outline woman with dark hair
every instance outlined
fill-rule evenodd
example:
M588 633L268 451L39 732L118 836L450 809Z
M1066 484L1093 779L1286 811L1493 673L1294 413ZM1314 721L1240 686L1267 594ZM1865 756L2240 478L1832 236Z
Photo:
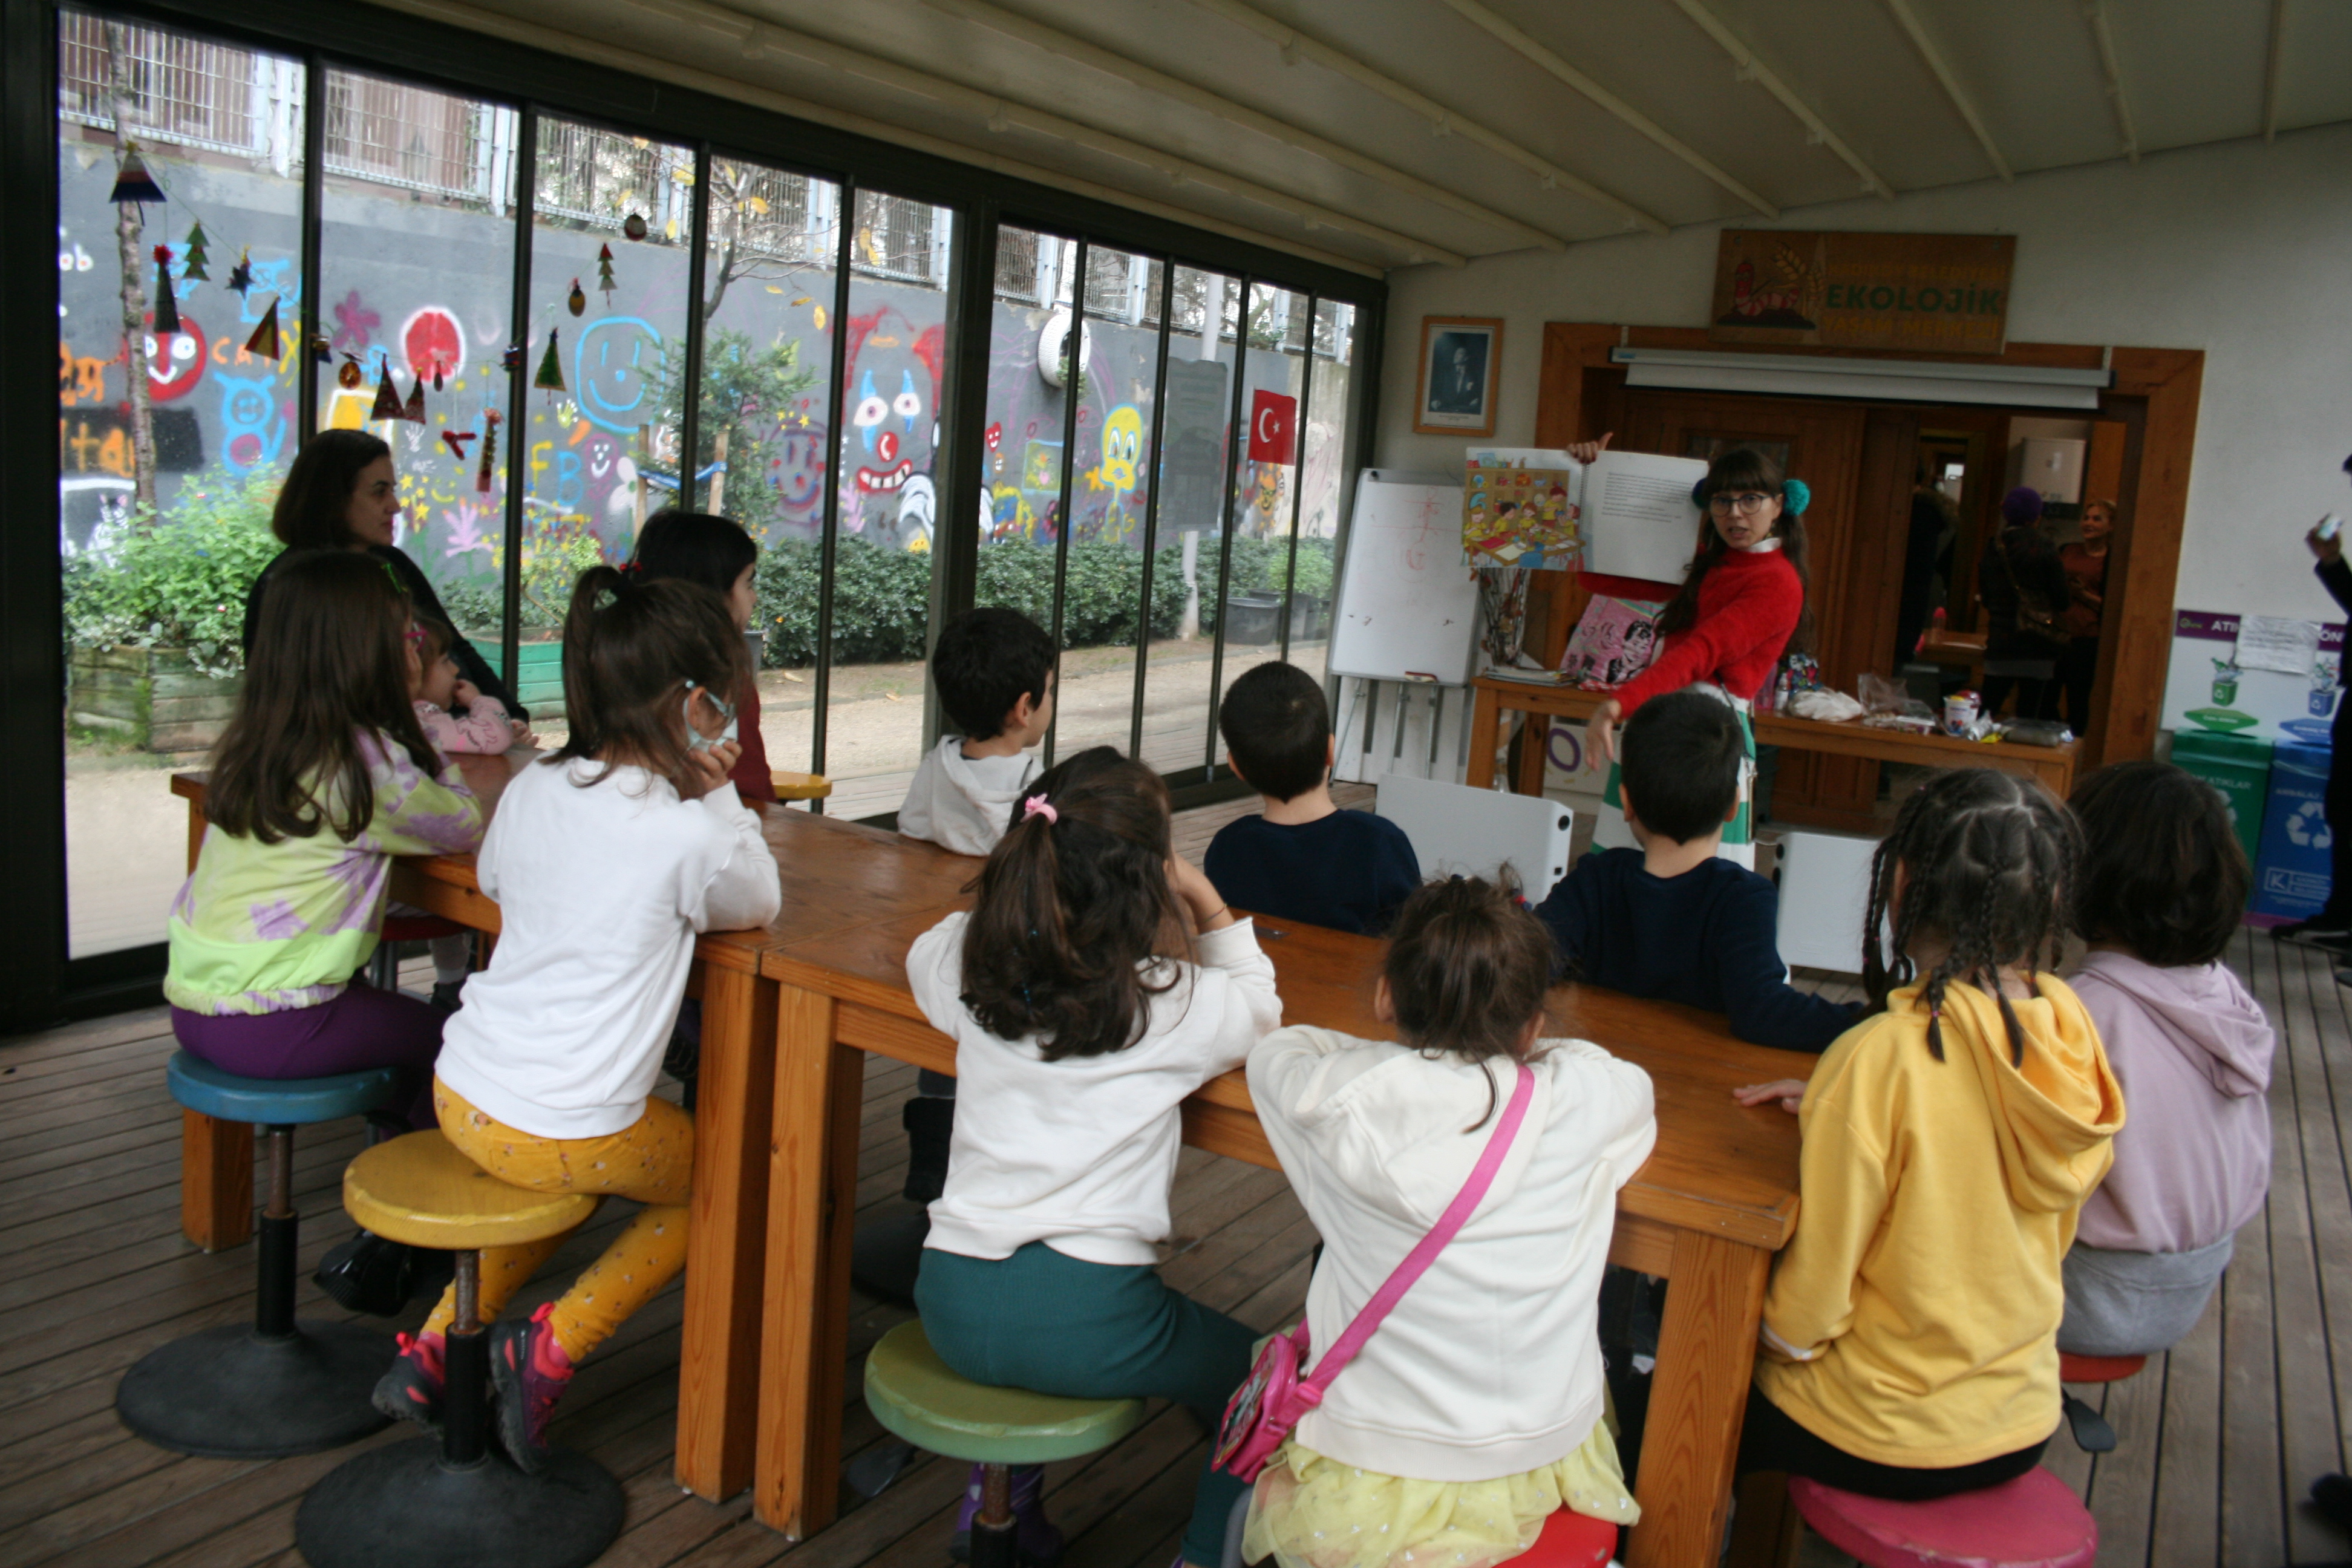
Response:
M647 580L677 579L708 587L723 600L739 631L747 631L756 611L756 571L760 548L745 529L734 520L713 514L667 509L649 517L640 530L631 563L624 571ZM731 775L740 797L748 803L773 802L774 789L761 732L756 672L747 671L735 697L740 755Z
M393 542L400 508L390 447L362 430L331 429L320 432L305 444L289 468L272 512L272 531L288 547L265 568L248 591L241 643L248 657L252 655L264 593L292 554L302 550L338 549L366 552L383 562L414 608L446 624L451 621L422 569ZM465 679L526 723L530 713L515 701L500 677L466 639L458 638L450 649Z
M2071 598L2066 572L2039 525L2044 499L2030 486L2011 489L2000 502L2003 525L1980 555L1977 591L1990 615L1984 666L1983 711L1996 716L2013 690L2016 694L2015 719L2054 719L2056 689L2053 682L2068 637L2059 622Z
M2062 546L2057 553L2069 585L2070 604L2059 623L2071 639L2057 658L2057 679L2064 704L2063 719L2078 736L2088 732L2091 693L2095 682L2110 549L2118 513L2116 501L2096 499L2084 504L2079 522L2080 541Z

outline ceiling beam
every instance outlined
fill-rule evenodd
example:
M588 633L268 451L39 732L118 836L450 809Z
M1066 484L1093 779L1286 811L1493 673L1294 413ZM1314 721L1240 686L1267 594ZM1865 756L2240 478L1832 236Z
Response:
M809 61L840 76L861 79L968 113L994 132L1013 126L1154 171L1173 184L1194 184L1297 217L1308 231L1326 228L1376 241L1402 263L1466 264L1466 255L1269 187L1240 175L1133 142L1006 96L986 92L931 73L738 13L706 0L625 0L632 7L681 19L732 37L747 58L774 54Z
M1988 131L1969 97L1907 0L1884 0L1888 8L1968 126L2001 180L2007 184L2014 180L2014 172Z
M1776 206L1626 102L1573 68L1568 61L1477 0L1440 0L1449 7L1702 174L1748 206L1766 216L1776 219L1781 215Z
M1670 228L1664 221L1542 157L1496 132L1467 118L1359 59L1314 38L1239 0L1192 0L1194 5L1275 42L1286 64L1295 65L1304 58L1392 100L1428 121L1433 134L1444 135L1457 132L1533 173L1544 189L1564 189L1615 214L1628 225L1664 236Z
M2266 143L2274 142L2278 124L2286 0L2272 0L2263 89L2262 135Z
M932 7L1136 87L1190 106L1223 121L1365 175L1391 190L1446 207L1478 223L1499 229L1522 243L1557 251L1565 250L1567 240L1328 139L1138 61L983 0L925 0Z
M1892 186L1873 170L1849 144L1837 135L1813 109L1700 0L1672 0L1676 6L1733 58L1741 79L1753 79L1776 98L1807 129L1809 143L1825 145L1860 178L1864 191L1891 201L1895 194Z
M2140 151L2113 38L2111 22L2105 0L2084 0L2084 8L2093 33L2105 84L2105 91L2110 101L2128 162L2137 163Z

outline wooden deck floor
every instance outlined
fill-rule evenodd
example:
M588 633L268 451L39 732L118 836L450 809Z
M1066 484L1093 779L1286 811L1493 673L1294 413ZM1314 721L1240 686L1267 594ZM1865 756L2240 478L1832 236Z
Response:
M177 1231L177 1118L159 1070L171 1047L166 1016L148 1011L0 1043L0 1565L293 1564L292 1516L306 1488L354 1450L267 1464L188 1459L147 1447L116 1425L111 1392L124 1367L154 1345L250 1311L252 1248L206 1258L187 1248ZM2093 1464L2061 1436L2050 1462L2088 1497L2103 1531L2102 1563L2164 1568L2267 1568L2346 1557L2346 1543L2297 1501L2314 1475L2344 1467L2344 1398L2352 1375L2352 1026L2326 963L2252 937L2233 955L2282 1032L2272 1105L2277 1141L2273 1193L2263 1219L2244 1230L2227 1285L2195 1335L2132 1382L2086 1393L2119 1430L2118 1451ZM682 1494L671 1479L680 1293L673 1288L583 1368L555 1430L623 1479L630 1501L626 1532L605 1563L920 1568L940 1563L962 1468L926 1458L872 1501L846 1491L841 1521L797 1547L750 1520L745 1499L715 1507ZM1286 1321L1302 1304L1313 1233L1278 1174L1187 1151L1176 1186L1170 1283L1260 1327ZM1069 1568L1159 1568L1173 1557L1203 1440L1183 1412L1161 1408L1138 1435L1106 1454L1049 1471L1050 1508L1072 1538ZM297 1150L304 1269L351 1229L337 1203L340 1171L362 1141L356 1122L312 1130ZM899 1212L904 1152L897 1110L911 1087L911 1070L877 1060L868 1076L861 1200L867 1217ZM592 1256L631 1207L616 1202L560 1256L522 1304L548 1298ZM853 1330L853 1357L904 1313L861 1298ZM879 1428L854 1404L846 1424L852 1456L880 1441ZM339 1316L303 1279L301 1310ZM1842 1561L1815 1543L1808 1562Z

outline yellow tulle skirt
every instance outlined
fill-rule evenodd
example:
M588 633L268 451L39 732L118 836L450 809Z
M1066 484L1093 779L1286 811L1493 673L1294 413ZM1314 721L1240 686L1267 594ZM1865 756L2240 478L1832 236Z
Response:
M1629 1494L1608 1423L1601 1421L1580 1447L1558 1461L1521 1474L1476 1483L1418 1481L1342 1465L1291 1440L1280 1449L1256 1482L1244 1538L1244 1559L1253 1562L1270 1556L1283 1568L1492 1568L1530 1549L1549 1516L1561 1509L1628 1526L1637 1522L1640 1510Z

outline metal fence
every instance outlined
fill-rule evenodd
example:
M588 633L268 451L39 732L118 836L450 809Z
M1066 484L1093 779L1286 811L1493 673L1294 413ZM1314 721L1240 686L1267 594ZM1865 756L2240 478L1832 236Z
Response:
M121 75L129 134L139 139L260 158L299 157L299 148L272 147L270 99L289 76L299 105L301 75L298 63L152 28L117 24L114 29L121 48ZM118 102L116 65L103 18L64 10L60 14L59 114L68 121L115 130Z

